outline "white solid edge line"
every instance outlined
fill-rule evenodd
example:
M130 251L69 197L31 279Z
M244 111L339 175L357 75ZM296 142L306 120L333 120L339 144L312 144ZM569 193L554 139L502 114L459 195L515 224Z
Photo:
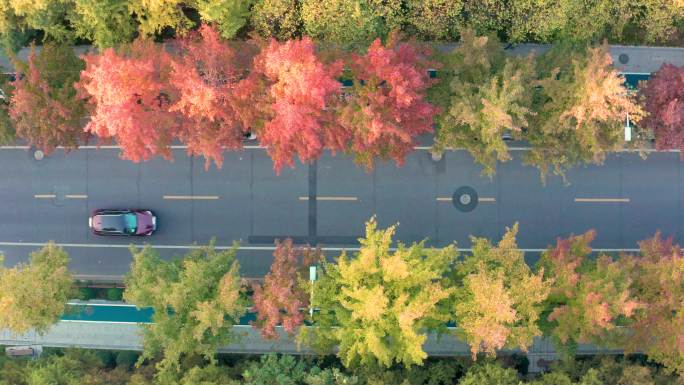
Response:
M131 245L113 244L59 243L54 244L61 247L86 248L129 248ZM206 247L206 245L158 245L150 244L149 246L154 249L196 249ZM0 246L33 247L42 247L48 242L0 242ZM641 250L637 248L591 248L596 252L635 252ZM275 246L238 246L237 250L256 251L271 251L275 250ZM359 246L351 246L349 247L322 247L322 251L359 251ZM539 252L546 251L548 248L521 248L520 251L529 252ZM232 249L234 246L215 246L215 249L222 250ZM456 250L470 252L472 248L458 248ZM141 244L132 246L141 247L146 245ZM396 250L396 248L389 248L392 250Z
M137 306L133 304L117 303L91 303L81 302L69 301L68 300L67 305L76 306L98 306L119 307L131 307L135 308Z
M60 319L59 322L83 323L91 323L112 324L124 324L131 325L148 324L152 322L137 322L115 321L103 321L81 320L74 320Z

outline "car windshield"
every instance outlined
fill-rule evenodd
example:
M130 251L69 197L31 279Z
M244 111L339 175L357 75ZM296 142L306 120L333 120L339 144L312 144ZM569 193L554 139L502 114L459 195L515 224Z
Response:
M124 232L127 234L135 234L137 229L137 218L135 214L133 213L128 213L123 215L124 223Z

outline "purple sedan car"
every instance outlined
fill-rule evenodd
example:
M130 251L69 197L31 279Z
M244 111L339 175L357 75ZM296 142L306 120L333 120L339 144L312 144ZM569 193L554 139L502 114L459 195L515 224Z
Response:
M127 210L101 209L93 212L93 214L89 219L89 227L95 235L139 236L149 236L156 230L157 224L157 219L153 212L149 210Z

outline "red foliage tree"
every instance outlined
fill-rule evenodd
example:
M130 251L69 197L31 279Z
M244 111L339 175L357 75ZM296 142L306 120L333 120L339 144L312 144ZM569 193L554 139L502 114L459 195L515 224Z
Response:
M244 126L241 122L240 100L234 96L237 85L246 76L247 68L240 60L246 56L242 50L238 56L235 51L227 42L221 40L219 32L204 24L197 32L191 33L180 40L171 65L170 84L177 90L178 99L169 110L181 112L184 117L183 126L179 133L180 140L188 144L188 153L194 155L204 155L208 169L211 159L221 168L223 157L223 148L234 149L242 148Z
M32 46L27 63L16 61L15 65L23 76L18 76L12 85L15 89L10 103L9 114L14 124L17 135L48 154L60 145L70 149L78 147L79 143L87 137L80 122L86 113L83 101L79 99L73 85L83 67L83 62L74 53L72 47L64 45L45 44L38 54Z
M387 46L383 46L379 39L373 42L365 55L354 55L350 65L355 82L353 89L346 98L346 104L340 108L339 123L352 137L349 149L360 164L372 169L374 157L394 159L400 166L416 143L416 136L433 131L433 117L437 112L437 108L426 101L427 88L431 84L427 70L435 65L427 59L429 52L421 49L412 43L399 43L393 36Z
M306 315L300 310L308 305L308 295L301 282L300 266L304 267L313 262L320 255L317 251L306 248L298 248L294 246L289 238L282 242L276 241L276 248L274 252L274 259L269 273L265 276L263 284L254 284L253 303L257 313L256 327L260 329L263 338L278 338L275 327L281 324L286 332L292 335L303 322Z
M168 159L171 158L170 144L178 132L181 120L179 114L169 110L175 99L175 95L168 82L171 60L163 48L148 40L139 39L118 52L110 48L99 54L85 55L86 68L81 74L79 86L89 98L92 104L92 114L86 130L102 139L115 137L122 149L122 157L136 162L149 159L154 156L161 155Z
M684 67L680 67L670 64L663 64L659 70L640 88L645 97L645 109L649 114L641 123L647 128L654 131L656 142L656 148L660 150L677 149L684 150Z
M632 274L634 290L639 301L645 306L637 311L631 334L629 347L647 354L650 359L661 363L680 374L684 374L684 258L680 245L673 245L672 238L662 239L658 232L653 238L640 242L640 256L632 259L625 258L626 262L634 269Z
M334 95L339 92L340 84L338 80L342 70L342 62L324 63L316 53L313 41L309 38L281 42L273 40L255 57L253 71L241 89L242 94L251 99L257 114L252 123L259 135L260 143L268 147L268 152L274 162L274 168L278 174L283 165L294 166L293 158L296 154L304 163L318 159L324 149L340 150L346 142L347 136L335 126L331 105Z
M582 235L558 240L555 248L550 249L541 256L540 263L547 277L554 280L548 300L552 311L547 319L553 323L549 332L561 342L560 352L572 352L572 348L578 343L593 343L605 346L612 346L617 344L623 333L617 326L634 315L635 310L641 306L631 289L632 282L630 272L620 261L613 261L611 257L602 255L594 259L588 257L592 250L589 245L596 235L593 230Z

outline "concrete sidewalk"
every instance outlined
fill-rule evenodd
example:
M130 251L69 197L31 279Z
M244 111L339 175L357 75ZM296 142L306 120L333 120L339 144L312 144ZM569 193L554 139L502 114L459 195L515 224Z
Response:
M610 51L615 67L624 73L641 74L649 74L655 72L660 68L662 64L668 63L680 66L684 66L684 48L665 47L632 46L610 45ZM551 45L526 44L522 44L511 47L510 52L517 55L526 55L531 52L542 53L550 49Z
M72 321L60 321L43 335L32 332L22 335L14 335L5 329L0 334L0 345L40 345L50 347L71 347L93 349L132 350L142 350L141 326L133 323L90 322ZM296 342L278 326L279 340L274 341L264 340L256 329L245 325L233 326L237 334L241 335L240 341L218 349L220 353L249 354L264 354L274 352L290 354L314 354L311 350L306 348L298 349ZM470 356L470 351L468 345L450 335L430 335L423 349L431 356ZM537 364L559 359L549 338L536 338L526 355L530 362L529 371L537 372L543 369ZM579 345L578 354L583 355L606 354L622 354L621 350L602 349L592 345ZM505 354L516 353L526 354L517 349L501 351Z
M634 46L610 45L610 50L615 64L622 72L633 73L651 73L657 71L663 63L670 63L680 66L684 65L684 48L670 47ZM525 55L533 51L538 53L542 53L548 50L552 46L549 44L520 44L510 46L509 51L514 54ZM9 58L4 54L0 54L0 69L5 73L10 72L14 72L14 68ZM76 53L80 55L89 52L95 51L94 47L86 45L74 46ZM26 62L30 50L29 48L24 48L17 53L17 58ZM451 44L440 44L435 47L442 51L449 51L456 47L457 43Z

